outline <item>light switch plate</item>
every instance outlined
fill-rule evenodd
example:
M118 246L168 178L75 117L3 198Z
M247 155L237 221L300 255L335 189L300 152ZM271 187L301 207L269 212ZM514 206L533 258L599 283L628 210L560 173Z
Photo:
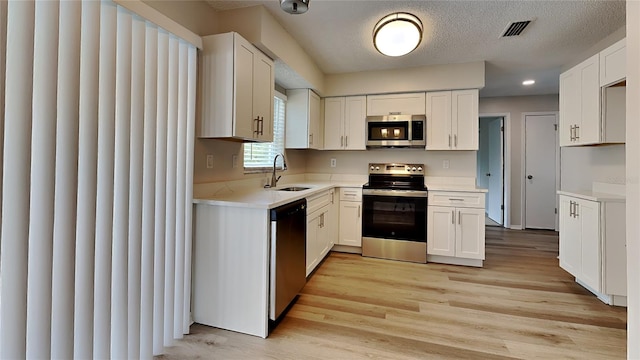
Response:
M237 155L233 154L235 155L232 155L232 168L237 168L238 164L238 159Z
M335 168L337 164L337 160L335 158L331 158L330 163L330 167L334 168L334 166Z
M449 160L443 160L443 168L445 169L449 169L450 165L450 164Z
M214 159L212 154L208 154L206 157L206 168L211 169L213 168Z

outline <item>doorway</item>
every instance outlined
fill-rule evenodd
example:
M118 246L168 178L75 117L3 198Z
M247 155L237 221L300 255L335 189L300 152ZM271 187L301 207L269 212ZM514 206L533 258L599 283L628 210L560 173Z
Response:
M486 224L496 226L504 226L504 150L504 116L495 116L485 117L481 116L479 119L479 149L477 153L477 183L480 188L488 189L485 212L486 214Z
M559 183L558 179L558 156L557 113L525 113L524 118L524 138L525 142L523 187L524 191L524 228L557 230L557 192Z

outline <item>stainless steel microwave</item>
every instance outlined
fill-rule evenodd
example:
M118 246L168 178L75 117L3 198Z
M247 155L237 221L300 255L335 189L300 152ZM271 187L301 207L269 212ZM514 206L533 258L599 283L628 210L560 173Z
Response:
M424 148L426 144L425 130L426 126L426 115L400 115L367 116L366 121L367 140L366 143L367 148Z

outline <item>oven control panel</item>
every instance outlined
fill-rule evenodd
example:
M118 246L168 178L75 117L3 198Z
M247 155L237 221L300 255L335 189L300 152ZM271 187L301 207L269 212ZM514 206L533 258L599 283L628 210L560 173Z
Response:
M395 163L391 164L381 163L369 163L369 174L390 174L395 175L420 174L424 174L424 164L401 164Z

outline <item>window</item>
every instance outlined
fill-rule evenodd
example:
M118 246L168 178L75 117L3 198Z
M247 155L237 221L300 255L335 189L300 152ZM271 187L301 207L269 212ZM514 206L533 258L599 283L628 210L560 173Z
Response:
M276 91L276 96L274 96L274 141L270 143L244 143L244 168L245 172L260 172L271 171L273 166L273 160L276 155L280 153L284 153L285 131L285 118L286 96ZM279 156L276 166L278 170L283 170L283 159Z

